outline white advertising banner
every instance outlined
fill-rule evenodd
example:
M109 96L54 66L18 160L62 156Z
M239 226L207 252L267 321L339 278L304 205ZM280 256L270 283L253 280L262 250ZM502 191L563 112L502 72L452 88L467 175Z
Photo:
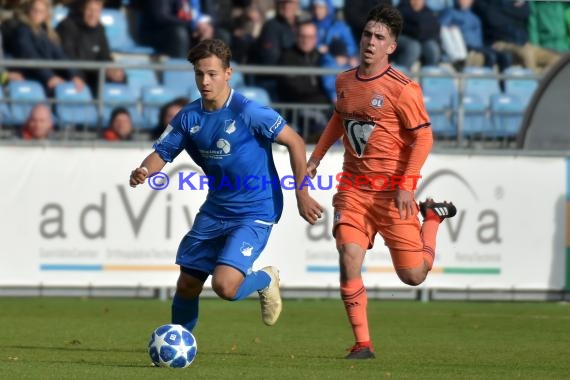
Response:
M147 183L133 190L128 185L129 172L141 162L149 150L126 148L49 148L3 147L0 151L2 197L0 197L0 286L174 286L178 274L174 259L179 241L190 227L207 192L197 179L193 178L194 189L182 182L186 175L200 171L184 153L164 169L170 182L164 190L153 190ZM416 194L419 201L429 195L439 200L451 200L459 207L457 216L444 222L440 227L434 268L422 286L437 288L476 289L563 289L565 282L565 232L566 158L495 156L465 156L432 154L425 164ZM326 209L324 216L314 227L307 224L298 214L293 190L284 189L285 207L282 219L275 227L267 247L257 263L257 267L271 264L280 267L283 287L338 287L338 257L331 231L333 216L331 202L342 161L342 152L329 152L319 167L319 178L311 182L315 189L311 193ZM368 287L407 288L397 277L381 237L377 236L375 247L367 255L364 270L365 282ZM281 177L290 174L289 159L285 149L275 149L274 156Z

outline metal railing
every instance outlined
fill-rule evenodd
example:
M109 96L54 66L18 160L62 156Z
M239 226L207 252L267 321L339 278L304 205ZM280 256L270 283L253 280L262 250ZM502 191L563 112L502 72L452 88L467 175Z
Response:
M93 70L98 71L99 93L94 95L94 103L101 118L105 104L103 94L103 90L105 82L105 71L110 68L151 70L160 75L165 71L188 71L193 69L190 64L176 64L161 62L132 61L124 62L65 61L11 60L0 60L0 68L9 69L28 69L39 68ZM451 73L447 74L431 73L412 73L411 77L419 82L422 78L431 77L444 77L451 78L456 82L458 100L454 108L450 107L446 111L446 118L451 122L453 116L455 120L456 136L451 138L438 139L437 143L447 147L454 148L485 147L494 148L515 147L509 144L509 139L501 139L491 136L479 136L475 138L467 138L464 134L465 107L461 100L465 90L466 79L474 77L481 78L491 78L496 80L515 79L522 79L518 75ZM314 138L315 131L311 131L311 118L304 115L317 112L327 117L332 111L332 104L315 104L272 102L272 107L288 116L289 123L309 142ZM255 86L255 80L267 76L298 75L331 75L338 74L341 70L325 68L289 67L248 65L233 65L234 70L243 73ZM84 129L82 134L76 135L81 139L94 137L92 133ZM73 134L69 133L66 127L64 133L59 133L62 139L73 138ZM141 139L145 138L143 130L138 125L135 132ZM0 103L9 104L15 102L4 96ZM141 99L135 99L138 109L142 109ZM55 99L51 98L46 101L50 104L58 103ZM103 127L100 122L99 128Z

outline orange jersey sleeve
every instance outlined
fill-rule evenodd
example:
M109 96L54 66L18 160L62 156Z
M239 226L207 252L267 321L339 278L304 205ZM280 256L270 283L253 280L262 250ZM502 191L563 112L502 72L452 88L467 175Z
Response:
M336 111L334 111L333 114L326 127L319 139L317 144L311 156L311 161L319 162L324 156L330 147L339 139L343 136L342 120L341 119Z

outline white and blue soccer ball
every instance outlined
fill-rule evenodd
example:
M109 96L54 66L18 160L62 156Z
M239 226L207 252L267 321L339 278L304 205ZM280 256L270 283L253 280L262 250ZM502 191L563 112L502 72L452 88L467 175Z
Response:
M192 333L181 325L175 324L166 324L155 329L152 334L148 346L148 351L151 359L154 365L162 367L179 368L185 368L191 365L197 354L197 343L195 338Z

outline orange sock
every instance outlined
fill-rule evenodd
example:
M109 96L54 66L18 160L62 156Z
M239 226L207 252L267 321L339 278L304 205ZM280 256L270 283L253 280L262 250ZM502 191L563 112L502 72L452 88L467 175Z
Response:
M435 257L436 239L437 232L440 224L440 220L438 216L434 214L436 217L427 217L424 221L421 228L421 235L424 245L423 250L423 254L424 260L427 264L430 271L432 268Z
M362 278L356 278L358 279L349 280L345 282L341 282L341 294L345 307L349 321L352 327L356 342L361 343L370 342L369 331L367 317L367 297L366 290L363 284Z

